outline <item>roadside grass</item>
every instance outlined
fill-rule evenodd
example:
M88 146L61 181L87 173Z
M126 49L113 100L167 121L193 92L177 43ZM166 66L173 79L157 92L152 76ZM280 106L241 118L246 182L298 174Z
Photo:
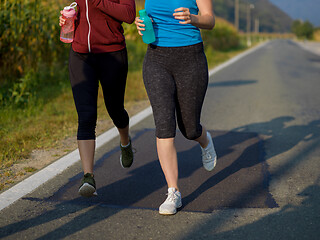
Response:
M314 32L313 36L313 40L317 42L320 42L320 29L316 29Z
M212 47L207 47L205 51L206 53L208 64L209 70L222 63L237 55L247 49L246 47L241 47L232 49L225 51L217 51L211 48Z

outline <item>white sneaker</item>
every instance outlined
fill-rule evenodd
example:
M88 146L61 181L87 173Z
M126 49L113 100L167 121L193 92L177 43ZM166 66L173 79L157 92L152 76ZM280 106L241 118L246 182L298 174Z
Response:
M217 156L214 147L211 135L208 131L207 133L207 137L209 141L208 145L206 148L202 148L200 145L202 152L202 160L204 168L208 171L209 171L213 170L216 165L217 160Z
M180 208L182 205L181 197L181 193L174 188L168 188L168 196L166 200L160 205L159 209L159 213L163 215L172 215L176 213L177 212L177 208Z

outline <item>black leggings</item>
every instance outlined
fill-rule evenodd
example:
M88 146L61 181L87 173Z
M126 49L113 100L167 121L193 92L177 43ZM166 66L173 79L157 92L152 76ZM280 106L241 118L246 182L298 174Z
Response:
M153 111L154 119L156 127L156 136L159 138L170 138L175 137L176 131L176 114L179 128L183 135L188 139L195 139L201 136L202 132L202 128L200 121L201 111L208 84L208 70L206 57L203 48L203 43L184 47L161 47L149 45L145 56L143 68L143 76L144 82Z
M126 49L115 52L93 54L93 53L85 54L74 52L71 47L69 58L69 74L74 100L78 115L78 125L77 140L90 140L95 139L95 130L97 118L97 103L99 80L101 84L106 108L115 126L119 128L125 128L129 123L129 117L124 107L124 97L128 67L127 53Z

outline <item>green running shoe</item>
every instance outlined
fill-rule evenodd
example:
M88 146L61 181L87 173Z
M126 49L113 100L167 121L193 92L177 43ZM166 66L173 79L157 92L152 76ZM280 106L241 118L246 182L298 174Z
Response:
M129 143L128 145L124 147L120 144L121 153L120 154L120 163L123 168L128 168L132 165L134 157L132 147L131 138L129 138Z
M90 173L86 173L83 178L81 184L80 188L79 186L79 191L78 191L80 195L84 197L88 197L97 196L96 187L94 177L94 175Z

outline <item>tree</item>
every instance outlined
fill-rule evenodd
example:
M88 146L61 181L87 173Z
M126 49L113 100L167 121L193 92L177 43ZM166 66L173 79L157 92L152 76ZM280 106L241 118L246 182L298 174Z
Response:
M301 38L312 39L313 35L314 29L313 25L308 21L304 22L300 20L295 20L292 25L292 32L299 38Z

